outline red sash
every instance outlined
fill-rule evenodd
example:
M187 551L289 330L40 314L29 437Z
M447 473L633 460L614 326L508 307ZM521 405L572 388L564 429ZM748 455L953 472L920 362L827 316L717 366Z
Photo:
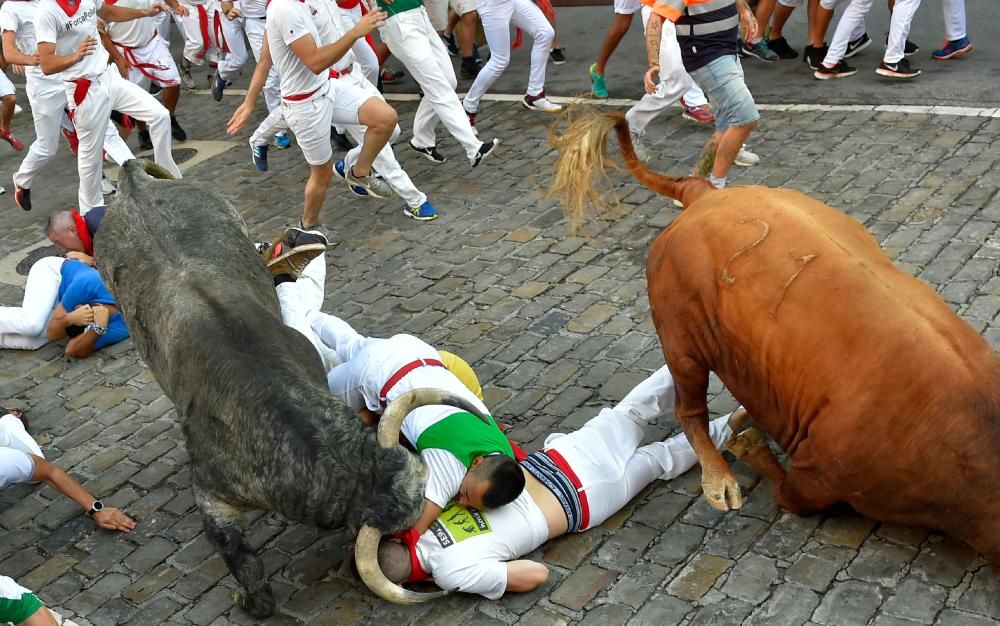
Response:
M92 240L88 226L84 218L76 211L71 212L77 231L77 233L84 248L84 252L89 255L93 256L93 249Z
M387 395L392 388L405 376L413 370L423 366L428 366L445 367L444 363L437 359L418 359L405 365L395 372L387 381L382 388L379 394L380 403L383 407L387 406Z
M221 52L226 53L230 52L224 33L222 26L222 19L228 19L223 16L221 11L216 11L214 14L213 24L214 28L214 33Z
M210 42L209 23L207 11L204 5L200 4L197 7L200 32L203 40L202 49L196 54L197 58L204 58L210 47Z
M580 532L588 529L590 518L589 504L587 498L586 493L582 487L582 483L565 459L558 451L551 449L547 449L543 451L553 462L567 477L572 485L576 488L581 508Z
M174 81L165 81L153 74L152 71L165 71L171 69L167 66L153 63L141 63L135 55L134 48L115 43L116 47L120 48L127 65L138 70L144 76L155 82L160 83L167 87L176 86L178 83ZM148 43L138 47L143 47L147 46L157 37L157 33L154 32L153 36Z

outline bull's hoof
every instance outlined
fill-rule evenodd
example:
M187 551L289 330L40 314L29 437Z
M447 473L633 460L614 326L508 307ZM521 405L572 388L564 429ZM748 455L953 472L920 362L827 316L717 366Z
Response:
M232 601L248 613L257 618L264 618L273 614L275 606L273 594L270 585L266 585L258 591L252 594L244 589L240 589L232 594Z
M727 511L741 508L742 504L741 490L737 481L726 467L723 472L711 473L707 470L703 472L703 492L709 504L714 508L721 511Z

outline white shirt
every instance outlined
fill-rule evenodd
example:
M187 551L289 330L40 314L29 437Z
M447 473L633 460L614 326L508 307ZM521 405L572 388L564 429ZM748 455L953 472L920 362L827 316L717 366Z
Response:
M6 576L0 576L0 598L10 600L20 600L23 594L33 592L19 585L12 579Z
M235 4L238 6L245 17L257 19L266 17L266 2L263 0L236 0Z
M103 0L77 0L78 8L72 16L68 15L55 0L40 0L35 20L36 39L40 43L55 43L55 55L69 55L74 53L88 36L93 37L97 44L92 53L60 73L61 79L68 82L80 78L93 78L104 74L108 67L109 55L101 44L97 28L97 12L103 5Z
M31 457L23 451L12 448L4 447L0 447L0 489L7 487L8 485L29 482L33 473L34 467L34 463Z
M0 7L0 31L13 31L18 48L26 55L33 55L37 53L37 43L34 22L39 0L26 1L22 0L6 0ZM58 77L47 77L38 66L25 66L25 75L27 80L59 81Z
M312 18L309 7L299 0L272 0L267 7L266 18L267 35L270 53L275 68L280 78L280 89L282 98L319 92L326 85L327 77L325 72L321 75L314 74L291 49L291 44L301 38L308 35L319 45L321 40L315 23Z
M328 45L336 42L344 36L341 10L334 0L304 0L310 10L319 34L317 45ZM351 67L355 61L354 53L349 49L331 68L339 71Z
M467 509L453 502L419 539L415 548L421 565L443 589L479 594L494 600L503 596L507 586L506 561L514 560L542 545L548 538L548 525L542 511L526 490L510 504L488 512Z
M107 24L107 30L110 37L115 44L129 48L135 48L147 45L156 33L156 18L150 17L145 17L139 19L123 22L111 22ZM152 4L152 0L117 0L116 6L143 10L149 8Z

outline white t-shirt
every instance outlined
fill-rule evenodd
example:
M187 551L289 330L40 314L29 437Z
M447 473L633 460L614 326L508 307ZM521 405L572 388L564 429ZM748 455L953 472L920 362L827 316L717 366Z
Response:
M320 40L317 28L311 16L309 7L299 0L272 0L268 5L266 13L266 25L270 53L276 70L280 78L280 89L282 98L313 93L319 95L319 90L325 86L327 78L326 74L318 75L313 73L298 57L291 48L291 44L301 38L308 35L319 45Z
M317 45L328 45L334 43L343 37L343 31L341 10L334 0L304 0L310 10L319 34ZM340 71L353 65L355 60L353 52L349 49L331 68Z
M457 496L462 481L468 471L464 464L452 453L442 449L432 448L423 450L420 454L428 468L429 475L425 490L425 497L444 509L448 502ZM426 429L448 416L462 411L456 408L442 405L430 405L418 408L407 415L402 424L401 431L415 446L418 438Z
M60 77L66 82L81 78L90 78L103 75L107 69L110 56L101 44L97 28L97 12L103 5L103 0L77 0L78 8L71 17L55 0L40 0L35 20L36 39L40 43L55 43L55 55L70 55L78 49L86 37L93 37L97 44L92 53L60 73Z
M263 0L236 0L235 5L239 8L245 17L257 19L266 17L266 2Z
M37 53L37 43L34 23L39 1L35 0L28 1L20 0L15 1L9 0L0 5L0 31L14 31L17 46L25 55L33 55ZM25 66L25 73L26 79L37 81L59 81L58 77L47 77L38 66Z
M507 588L506 562L518 558L542 545L548 538L548 525L542 511L526 490L510 504L485 512L464 508L452 502L417 542L416 551L421 565L442 589L479 594L489 599L499 599Z
M114 43L130 48L142 47L149 43L156 32L156 18L149 17L123 22L108 22L107 27L108 33ZM117 0L116 6L138 9L148 9L152 4L152 0Z
M34 467L34 460L25 452L17 449L6 447L0 447L0 489L4 488L12 484L29 482L33 473Z

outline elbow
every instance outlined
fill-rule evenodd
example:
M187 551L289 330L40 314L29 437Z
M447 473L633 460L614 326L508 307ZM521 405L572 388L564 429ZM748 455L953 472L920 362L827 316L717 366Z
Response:
M72 358L81 359L90 355L95 349L91 346L86 346L79 343L70 342L65 349L65 355Z
M545 584L548 580L550 576L550 570L543 565L537 569L531 581L531 590Z

